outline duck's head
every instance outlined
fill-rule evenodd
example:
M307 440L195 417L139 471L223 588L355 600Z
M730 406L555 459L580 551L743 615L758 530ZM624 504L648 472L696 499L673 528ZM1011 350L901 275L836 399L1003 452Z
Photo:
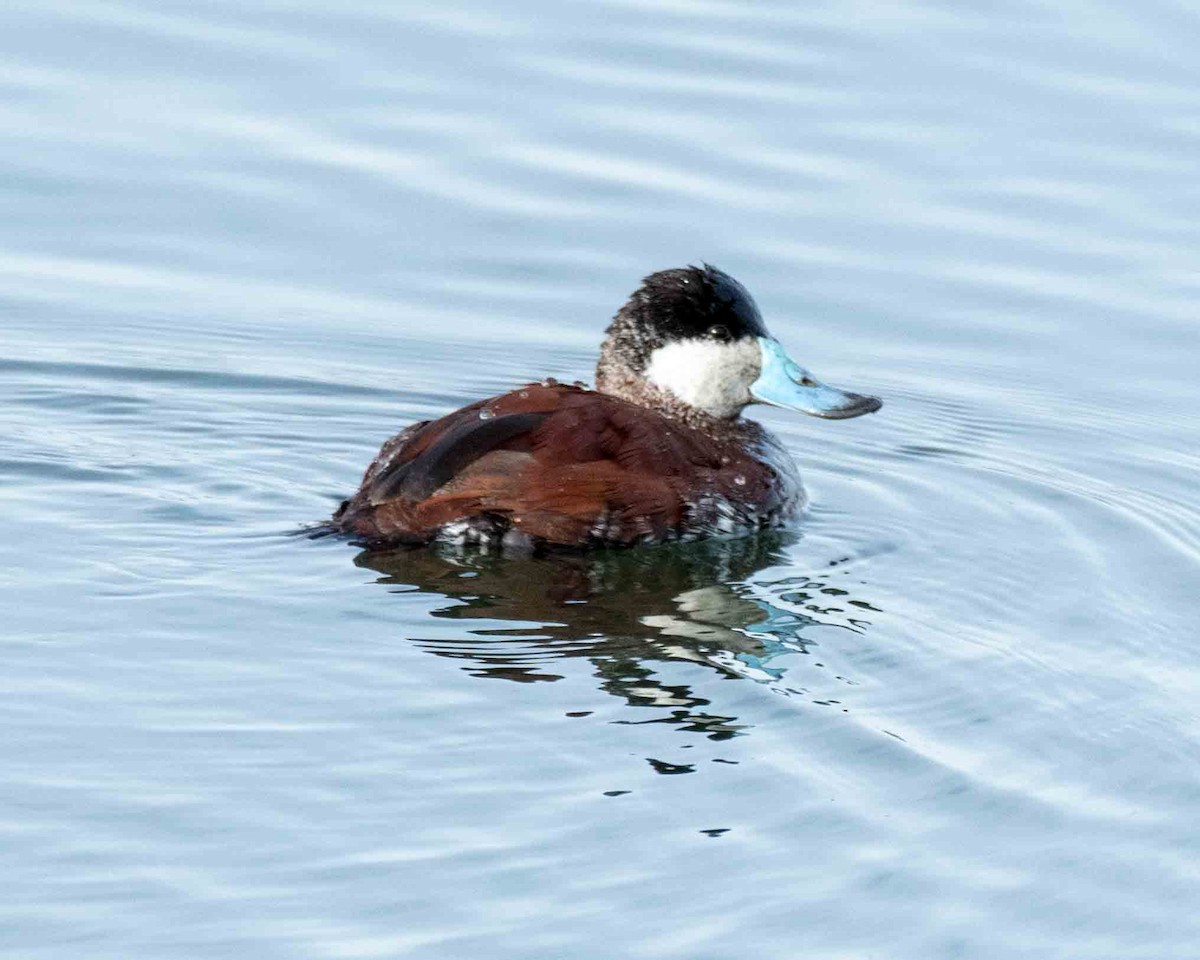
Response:
M748 404L761 402L829 419L845 419L873 412L883 405L878 398L843 391L822 383L789 357L780 342L769 334L752 296L736 279L710 265L661 271L646 277L609 326L597 369L597 388L644 404L663 394L684 406L718 419L736 419Z

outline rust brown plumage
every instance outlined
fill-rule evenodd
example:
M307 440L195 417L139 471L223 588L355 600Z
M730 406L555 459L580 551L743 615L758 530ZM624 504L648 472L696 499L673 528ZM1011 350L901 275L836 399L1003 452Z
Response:
M784 508L788 495L778 471L754 457L748 448L762 439L760 427L744 420L715 436L620 398L572 386L531 384L504 395L467 406L438 420L417 424L386 443L365 474L359 490L335 515L335 526L370 543L425 543L456 523L474 523L480 539L495 539L511 532L532 542L591 546L671 539L721 524L722 512L749 525Z

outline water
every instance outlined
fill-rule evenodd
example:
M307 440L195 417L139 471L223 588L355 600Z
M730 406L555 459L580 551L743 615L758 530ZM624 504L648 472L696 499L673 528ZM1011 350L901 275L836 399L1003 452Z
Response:
M0 596L3 607L0 944L24 958L780 958L1189 958L1197 956L1200 536L1197 290L1200 16L1183 2L731 4L721 0L511 4L81 3L9 7L0 30L0 336ZM707 259L749 285L778 337L822 379L886 398L881 415L840 424L756 411L798 458L814 507L796 532L777 538L513 564L427 553L384 563L341 541L294 536L351 490L381 440L405 424L535 378L587 379L603 324L646 271Z

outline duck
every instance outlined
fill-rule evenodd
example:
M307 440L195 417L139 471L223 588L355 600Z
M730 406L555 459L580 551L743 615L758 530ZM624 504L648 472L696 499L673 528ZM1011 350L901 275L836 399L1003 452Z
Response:
M416 422L385 442L366 470L358 490L335 511L330 526L371 550L439 543L526 552L557 548L593 549L737 535L788 524L800 514L807 500L794 459L769 431L742 413L753 404L766 404L834 421L879 411L881 399L828 386L790 358L780 341L771 335L750 292L728 273L706 263L660 271L647 275L610 322L599 351L594 389L549 378L470 404L437 419Z

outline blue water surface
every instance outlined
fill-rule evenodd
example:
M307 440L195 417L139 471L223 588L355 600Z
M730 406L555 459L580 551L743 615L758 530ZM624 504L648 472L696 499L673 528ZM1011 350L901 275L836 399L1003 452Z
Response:
M0 677L1 951L20 960L736 959L777 960L1193 960L1200 952L1200 634L1200 324L1200 12L1190 3L636 0L320 4L306 0L44 0L0 12ZM779 536L563 559L502 560L428 552L379 560L340 540L295 536L352 490L381 440L408 423L542 376L588 379L606 321L647 271L707 259L750 286L774 332L822 379L886 398L880 415L837 424L756 409L798 460L814 505L800 527Z

